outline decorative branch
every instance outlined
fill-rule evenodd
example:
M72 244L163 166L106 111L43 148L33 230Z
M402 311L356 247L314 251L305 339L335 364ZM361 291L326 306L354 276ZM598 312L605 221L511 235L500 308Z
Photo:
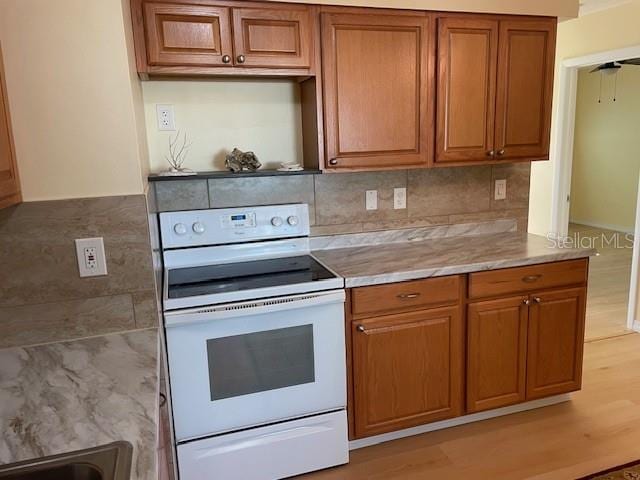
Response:
M172 170L180 171L183 170L183 165L189 152L189 148L191 147L193 142L188 142L186 131L183 135L182 142L179 146L180 134L179 130L173 140L169 135L169 156L164 155Z

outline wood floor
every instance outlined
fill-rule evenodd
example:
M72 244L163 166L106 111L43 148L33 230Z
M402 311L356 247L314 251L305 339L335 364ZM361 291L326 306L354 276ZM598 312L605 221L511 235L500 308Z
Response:
M573 394L570 402L399 440L352 451L349 465L298 477L305 480L469 480L510 479L563 480L572 479L632 461L640 459L640 335L626 331L626 322L631 256L631 249L617 249L602 243L596 245L602 255L591 259L587 305L587 319L583 389ZM591 236L613 233L579 225L571 225L570 232Z
M600 240L604 237L608 242L615 234L619 234L620 246L627 246L631 243L625 241L625 234L603 229L581 225L571 224L568 231L572 235L579 235L583 239L596 239L595 247L599 250L600 256L590 258L588 295L587 296L586 341L614 336L629 333L626 327L632 255L632 248L615 248L615 245Z
M403 439L353 451L349 465L299 477L305 480L442 480L451 479L462 480L508 479L568 480L635 460L640 458L640 334L631 334L585 344L585 361L582 391L574 393L570 402Z

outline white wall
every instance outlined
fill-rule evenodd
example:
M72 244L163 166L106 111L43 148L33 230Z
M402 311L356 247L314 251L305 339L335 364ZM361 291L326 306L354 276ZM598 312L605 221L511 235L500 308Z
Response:
M557 75L560 63L566 59L578 57L598 52L617 49L636 45L640 45L640 28L638 22L640 18L640 0L634 0L629 3L610 9L602 11L564 22L559 24L558 29L556 61L556 84L554 90L554 105L558 102ZM551 230L551 206L552 185L556 166L554 161L547 162L533 162L531 179L530 196L529 231L533 233L544 234ZM558 121L554 112L553 124ZM555 139L552 137L552 146Z
M637 193L640 168L640 66L626 66L619 71L615 77L589 72L591 68L581 69L578 79L574 151L572 166L570 217L571 222L604 227L619 231L630 232L634 231ZM602 100L598 103L601 80L602 84ZM615 90L616 102L612 101Z
M127 31L125 27L128 6L119 0L0 0L0 40L3 49L10 107L23 195L25 201L142 193L144 184L141 174L146 160L139 139L141 114L136 118L136 104L141 105L141 96L136 92L137 78L131 75L131 60L127 45Z
M446 0L287 0L293 3L301 3L358 6L413 9L424 10L439 10L454 11L537 15L555 16L562 18L572 18L577 16L579 4L578 0Z
M253 80L212 79L203 81L148 81L143 83L143 92L151 172L166 170L168 166L164 156L168 154L169 137L175 138L177 132L159 131L157 124L156 104L173 104L175 113L176 127L182 134L186 133L192 143L185 166L197 171L223 170L225 157L235 146L244 151L254 151L263 165L268 168L277 168L280 162L302 162L301 114L298 83L292 80Z

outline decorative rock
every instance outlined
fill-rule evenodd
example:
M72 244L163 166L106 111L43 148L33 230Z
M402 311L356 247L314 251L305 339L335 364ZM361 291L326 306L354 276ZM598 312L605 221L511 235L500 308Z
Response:
M255 171L259 169L262 165L258 160L256 155L252 152L243 152L236 148L234 148L232 152L226 156L225 163L226 168L233 172L240 172L244 170Z

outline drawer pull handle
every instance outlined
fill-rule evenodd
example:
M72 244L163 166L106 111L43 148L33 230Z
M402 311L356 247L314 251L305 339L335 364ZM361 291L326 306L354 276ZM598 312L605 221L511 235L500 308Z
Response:
M406 294L399 294L398 293L397 298L402 299L414 299L420 296L420 293L410 293Z
M522 278L522 281L526 283L532 283L538 280L542 275L538 274L536 275L529 275Z
M366 330L364 326L363 325L359 325L356 327L357 331L361 332L365 332Z

